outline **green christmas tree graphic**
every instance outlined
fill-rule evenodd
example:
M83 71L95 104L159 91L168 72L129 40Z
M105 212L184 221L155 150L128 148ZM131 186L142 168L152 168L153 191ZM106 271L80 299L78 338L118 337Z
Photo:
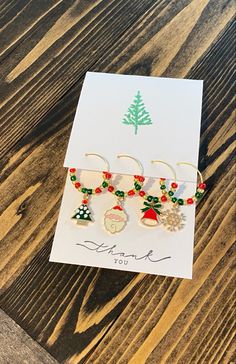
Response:
M140 91L138 91L134 98L133 102L128 109L127 113L125 114L123 119L122 122L127 125L132 125L134 126L135 134L136 135L138 130L138 126L144 125L148 125L152 124L152 120L151 120L149 112L146 111L145 108Z

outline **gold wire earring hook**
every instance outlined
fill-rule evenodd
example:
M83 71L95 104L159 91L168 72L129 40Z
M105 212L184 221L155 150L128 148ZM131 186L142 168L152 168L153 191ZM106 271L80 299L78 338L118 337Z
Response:
M178 162L177 165L186 165L190 166L196 170L200 178L201 183L203 183L203 178L201 173L196 166L195 167L192 163L186 162Z
M110 170L110 168L108 160L104 157L99 154L95 153L85 153L85 156L96 156L103 160L106 165L106 171L109 172Z
M151 163L161 163L169 167L172 172L174 176L174 182L176 182L176 173L173 167L169 164L161 160L151 160Z
M144 172L143 166L141 162L137 159L136 158L129 155L124 154L121 154L117 155L117 158L123 158L123 157L132 159L133 160L137 163L140 169L140 173L141 171L140 175L143 176Z

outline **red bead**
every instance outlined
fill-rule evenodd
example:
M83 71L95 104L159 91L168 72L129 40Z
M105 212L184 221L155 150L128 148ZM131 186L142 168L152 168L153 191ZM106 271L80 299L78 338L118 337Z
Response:
M166 202L167 200L167 198L164 194L161 198L162 203L163 202Z
M192 198L188 198L187 200L187 204L193 204L193 202L194 202Z
M142 176L136 176L139 178L137 178L140 183L141 181L141 183L145 181L145 178Z
M113 192L114 191L114 187L110 185L108 188L109 193L110 192Z
M84 204L87 204L88 202L88 200L84 199L86 200L82 200L83 205Z
M135 194L134 190L129 190L128 193L129 197L130 196L136 195Z
M76 189L77 188L78 188L82 185L78 182L77 182L74 184Z
M110 179L112 176L113 175L109 172L103 172L105 179Z
M165 181L167 179L165 178L160 178L161 181Z
M141 197L145 196L146 192L145 194L145 191L141 190L140 192L139 190L139 194Z
M113 207L114 210L118 210L122 211L123 210L121 206L119 205L117 205Z
M173 187L175 190L178 186L178 184L174 182L171 184L172 189Z
M205 189L206 188L206 184L205 183L201 183L197 186L201 189Z
M75 173L76 171L76 169L74 168L70 168L69 171L71 173Z
M101 188L99 187L98 186L95 190L96 195L97 194L102 192Z

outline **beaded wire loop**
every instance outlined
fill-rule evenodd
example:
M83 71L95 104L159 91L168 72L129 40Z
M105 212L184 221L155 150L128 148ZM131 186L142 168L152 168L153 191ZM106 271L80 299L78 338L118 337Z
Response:
M70 174L70 178L73 184L78 191L88 195L92 195L102 193L102 190L106 188L109 184L109 181L112 176L110 172L103 171L103 176L102 174L103 181L100 185L94 188L88 188L83 185L77 178L76 173L76 169L74 168L70 168L69 170Z
M145 178L143 175L144 172L143 167L140 161L137 159L129 155L125 154L121 154L117 155L117 158L129 158L135 161L138 165L140 170L140 174L138 175L134 175L134 186L131 190L125 191L117 189L111 184L109 184L108 189L108 191L114 194L117 198L122 199L126 198L127 196L131 197L137 194L142 188Z
M124 229L126 225L128 220L128 216L123 206L124 201L127 196L133 197L142 187L143 183L145 179L143 176L143 167L140 161L133 157L125 154L117 155L117 158L129 158L135 161L138 165L140 169L140 175L134 175L134 186L132 190L126 191L116 189L111 183L108 187L108 191L115 195L117 199L117 204L105 212L104 219L104 226L107 231L112 234L117 233Z
M167 190L166 183L166 178L161 178L159 179L160 187L162 194L162 195L159 199L160 201L164 203L169 201L176 202L176 197L174 197L174 195L178 187L178 185L176 182L176 173L173 167L169 164L161 160L152 160L151 163L161 163L167 166L171 171L174 177L169 190Z
M109 183L110 178L111 180L112 175L109 171L110 169L108 161L102 156L96 153L86 153L85 156L96 156L102 159L104 162L106 166L106 171L101 172L103 173L102 177L103 179L102 183L98 186L94 188L88 188L83 185L82 184L77 178L76 173L76 168L70 168L69 170L70 174L70 178L73 184L78 191L81 192L86 195L92 195L102 193L102 190L108 187Z
M178 162L177 165L185 165L190 166L196 170L198 175L200 179L200 183L197 186L195 194L190 197L185 199L181 198L178 199L177 202L180 205L190 205L197 201L201 199L204 193L205 193L206 185L203 181L203 177L201 173L196 166L188 162Z
M161 222L159 215L161 215L162 202L165 202L171 199L175 191L178 186L176 182L176 175L175 171L172 166L165 162L160 160L152 160L151 163L161 163L167 165L171 170L174 176L174 181L171 185L171 190L167 191L165 183L166 179L164 178L160 178L160 188L162 192L162 196L160 197L151 195L142 190L138 194L145 200L147 200L143 203L143 207L140 211L144 214L141 218L141 223L149 227L153 227L157 225Z
M161 163L167 165L171 170L174 176L174 182L172 182L170 190L168 191L165 184L166 178L160 178L160 188L162 193L161 197L151 195L142 190L138 194L146 201L142 204L144 205L141 211L143 214L141 221L143 224L149 227L151 226L155 226L160 223L160 219L158 215L161 215L162 203L170 200L174 198L173 196L178 186L176 182L176 175L175 171L172 166L165 162L160 160L152 160L151 163Z
M83 193L83 198L82 203L74 212L72 216L73 221L79 225L84 225L85 227L88 223L94 221L91 217L92 214L88 206L89 202L89 196L91 195L103 193L101 192L108 187L110 178L113 176L109 171L109 164L107 160L99 154L95 153L86 153L85 156L96 156L102 159L105 163L106 167L106 171L102 172L102 176L103 180L100 185L94 188L88 188L82 185L77 179L76 172L76 168L70 168L69 171L71 180L75 187L78 191Z

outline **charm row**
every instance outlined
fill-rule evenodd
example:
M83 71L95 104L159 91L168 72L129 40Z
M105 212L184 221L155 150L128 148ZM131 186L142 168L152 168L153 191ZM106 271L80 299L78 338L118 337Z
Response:
M120 190L112 184L112 175L109 170L109 165L106 159L95 153L85 154L88 155L94 155L103 159L106 164L106 171L102 172L102 180L100 185L94 188L86 188L78 179L76 173L76 168L69 168L70 178L75 188L83 194L81 205L75 210L71 219L79 225L86 225L93 221L89 207L89 201L93 195L97 195L105 191L113 194L116 198L116 203L112 208L105 212L104 219L104 226L107 231L111 233L116 233L123 230L127 223L128 217L124 207L124 202L126 198L131 198L135 196L139 196L143 199L142 216L141 221L145 226L152 227L162 224L170 231L176 231L184 227L185 215L180 211L182 205L192 205L202 198L206 188L206 185L203 181L202 175L198 169L190 163L184 162L178 163L189 165L196 169L200 178L200 183L198 183L195 194L186 198L175 197L179 187L176 181L176 174L173 168L168 164L162 161L152 161L166 164L172 170L174 178L168 190L165 177L159 179L161 194L160 196L155 196L148 194L143 186L145 179L143 175L143 168L141 162L135 158L128 155L119 155L118 157L125 157L130 158L137 162L140 168L140 174L133 175L133 185L131 189L127 191ZM171 208L165 208L166 204L171 204Z

